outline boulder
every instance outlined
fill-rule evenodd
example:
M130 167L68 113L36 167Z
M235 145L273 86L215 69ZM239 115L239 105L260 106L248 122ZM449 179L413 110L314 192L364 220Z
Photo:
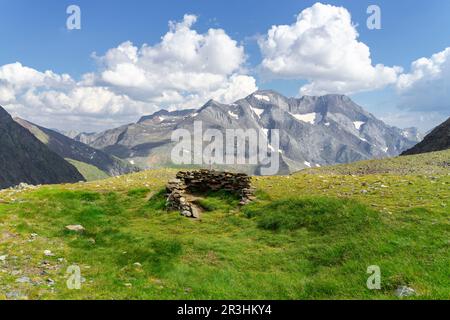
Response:
M81 225L69 225L65 227L65 229L71 231L76 232L80 232L80 233L85 231L85 228Z

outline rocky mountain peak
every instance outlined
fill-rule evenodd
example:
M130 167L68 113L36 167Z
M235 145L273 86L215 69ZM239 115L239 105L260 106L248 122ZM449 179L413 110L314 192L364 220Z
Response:
M149 120L155 120L155 119L161 122L162 121L169 118L175 118L184 117L194 112L196 110L194 109L186 109L173 111L169 111L165 109L162 109L150 115L141 117L137 123L141 123L145 122Z
M201 121L204 129L212 128L224 131L228 129L254 129L260 132L267 133L275 129L280 131L280 147L281 163L286 164L287 172L295 171L303 168L353 162L360 160L396 156L417 143L416 136L403 134L401 129L390 127L365 110L345 95L334 94L316 97L312 96L304 96L300 98L288 98L272 90L260 90L231 104L226 104L211 100L197 110L168 111L162 110L135 124L107 131L97 135L91 146L105 150L120 158L142 164L147 168L155 164L169 163L170 150L173 146L171 135L176 128L192 129L195 121Z

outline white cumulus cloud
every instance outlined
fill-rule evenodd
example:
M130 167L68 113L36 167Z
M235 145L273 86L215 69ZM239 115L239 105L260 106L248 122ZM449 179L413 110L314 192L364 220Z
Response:
M412 63L410 72L401 75L398 80L397 84L397 88L400 99L400 107L411 110L418 111L428 111L443 112L446 116L450 115L450 48L448 48L438 53L434 54L429 58L424 57L417 60Z
M243 47L230 37L221 29L210 29L202 35L192 28L197 19L196 15L185 15L181 22L169 22L169 29L160 42L153 45L145 44L139 47L128 41L107 51L103 56L93 55L98 63L98 69L83 75L80 82L65 74L57 74L51 71L42 72L16 63L0 66L0 103L15 114L52 127L71 128L80 125L73 120L81 122L91 131L125 123L135 120L143 114L153 112L162 107L173 109L199 107L209 99L214 99L224 102L232 102L257 90L255 78L247 75L245 68L246 56Z
M104 56L96 57L102 67L94 82L112 87L114 91L124 93L137 100L171 103L171 107L195 106L210 98L227 100L225 102L230 102L246 95L256 90L255 79L245 74L244 66L246 59L244 48L231 38L221 29L211 29L203 35L192 29L197 17L192 15L185 15L182 22L169 22L169 30L162 38L160 42L152 46L146 45L139 47L134 46L131 42L125 42L115 48L109 50ZM239 80L239 85L234 84Z
M361 91L377 89L396 82L398 74L402 71L400 67L388 67L381 64L373 65L369 47L362 42L358 41L358 33L348 10L344 8L317 3L299 13L296 21L290 25L284 25L272 26L267 35L259 40L259 44L263 58L261 65L263 71L272 78L301 79L308 80L307 84L300 89L300 94L317 95L329 93L341 93L348 94Z

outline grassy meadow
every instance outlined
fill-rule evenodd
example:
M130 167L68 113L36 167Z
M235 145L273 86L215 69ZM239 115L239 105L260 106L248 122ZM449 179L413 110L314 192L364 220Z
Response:
M5 190L0 192L0 299L397 299L393 291L403 285L414 288L416 295L407 299L450 299L450 151L310 170L287 176L252 178L257 191L257 201L241 208L237 199L225 193L210 194L198 202L204 210L201 220L191 220L165 210L164 186L176 173L177 169L161 169L85 183L36 187L21 191ZM80 291L67 289L67 267L77 265L81 268L82 283ZM378 265L381 270L381 290L369 290L366 285L370 265ZM82 225L86 230L81 233L65 230L66 225Z

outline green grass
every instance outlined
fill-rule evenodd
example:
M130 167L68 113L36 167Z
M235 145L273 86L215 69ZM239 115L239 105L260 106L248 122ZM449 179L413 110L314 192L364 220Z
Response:
M0 192L0 255L8 255L4 263L0 261L0 299L7 298L8 293L15 292L30 299L396 299L394 292L399 285L407 285L415 289L418 295L410 299L450 299L450 215L450 171L430 173L435 168L428 155L413 159L420 172L408 171L354 175L332 172L301 173L284 177L255 177L253 183L257 189L257 201L241 209L236 198L226 193L212 193L197 202L204 210L201 221L191 220L165 210L165 182L174 176L177 171L163 169L85 183L41 187L21 192L7 190ZM73 264L79 265L84 280L81 290L69 290L66 285L66 269ZM367 290L367 266L377 265L381 268L382 290ZM86 230L82 234L64 230L68 224L82 224ZM17 278L28 276L33 283L17 283ZM44 250L51 250L55 256L44 256ZM55 281L54 287L47 284L48 277ZM375 162L378 167L389 166L381 162Z
M310 198L299 198L285 199L272 202L262 206L258 203L252 204L244 208L243 212L248 218L256 217L257 225L262 229L275 231L282 230L294 231L303 228L310 232L315 232L321 234L328 234L334 232L341 233L345 228L357 232L364 232L366 227L375 223L379 223L378 214L373 210L364 205L352 200L347 200L333 199L322 197L312 197Z
M195 201L201 208L208 212L212 212L216 211L227 212L237 207L240 201L239 197L230 193L226 192L218 191L220 192L210 192L203 197Z
M65 159L71 164L76 167L76 168L86 180L87 181L92 181L104 179L108 178L109 176L107 173L92 165L82 162L71 159Z

